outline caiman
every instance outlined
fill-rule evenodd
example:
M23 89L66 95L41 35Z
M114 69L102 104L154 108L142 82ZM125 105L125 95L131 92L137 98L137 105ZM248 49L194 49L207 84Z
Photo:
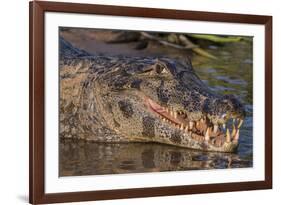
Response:
M221 95L213 91L202 82L193 69L190 60L181 61L165 57L136 57L95 55L79 49L60 37L59 60L60 95L59 113L60 125L59 130L61 138L82 139L97 142L109 143L122 142L154 142L195 149L207 151L230 152L237 150L239 139L239 131L245 117L245 109L241 102L232 95Z

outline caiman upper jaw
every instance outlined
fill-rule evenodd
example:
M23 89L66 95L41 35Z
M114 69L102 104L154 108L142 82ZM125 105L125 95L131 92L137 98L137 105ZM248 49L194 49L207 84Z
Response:
M187 134L194 140L207 144L210 147L211 151L213 146L213 151L219 151L217 150L228 152L232 150L237 146L240 132L240 128L243 122L243 119L237 119L233 118L230 128L226 127L231 123L224 124L226 123L220 124L213 124L207 116L203 115L200 119L194 120L189 119L188 113L181 111L174 110L173 108L164 107L158 104L154 101L148 98L146 100L147 105L158 117L162 119L163 122L168 123L178 129ZM225 146L229 144L231 146Z

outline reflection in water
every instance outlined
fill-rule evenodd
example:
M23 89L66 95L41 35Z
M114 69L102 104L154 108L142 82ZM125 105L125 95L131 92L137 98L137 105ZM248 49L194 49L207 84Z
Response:
M240 159L236 154L222 153L209 153L171 146L154 143L115 143L109 144L72 140L61 140L60 145L60 159L61 163L60 170L60 176L86 175L101 174L135 173L146 172L174 171L187 170L232 168L252 166L250 161Z
M113 144L102 144L79 141L64 140L60 142L60 176L87 175L103 174L126 173L149 172L179 170L214 169L229 168L252 167L253 163L253 121L252 90L253 74L252 63L253 59L252 52L252 39L248 37L244 41L219 45L212 45L202 46L210 53L217 57L217 61L196 55L192 55L192 62L194 69L201 79L214 91L223 94L233 94L240 99L246 108L247 114L246 118L240 130L239 146L237 152L232 154L225 153L203 152L161 144L147 143ZM128 44L106 44L99 40L98 32L93 32L89 29L88 32L75 30L63 34L65 38L79 47L91 53L100 52L107 54L114 54L122 52L126 55L162 55L182 59L186 57L186 52L157 45L152 43L148 48L140 51L135 49Z

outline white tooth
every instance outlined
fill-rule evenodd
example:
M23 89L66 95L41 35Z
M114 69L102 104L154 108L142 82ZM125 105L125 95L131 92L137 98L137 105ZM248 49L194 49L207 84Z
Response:
M165 118L162 119L165 123L166 119Z
M231 138L229 129L227 129L226 134L226 141L229 142L231 141Z
M183 124L181 124L180 129L183 130L184 128Z
M236 133L236 130L234 124L233 127L231 136L234 137Z
M223 129L227 128L226 127L225 122L223 125Z
M204 139L205 141L209 141L210 137L209 134L209 126L206 131Z
M215 123L213 130L214 133L217 133L218 129L218 125L216 124Z
M233 139L233 141L236 141L236 143L239 139L239 129L238 129Z
M173 115L173 111L171 110L169 110L169 114L172 115Z
M194 123L195 122L190 121L189 124L189 129L192 130Z
M186 126L185 129L186 133L188 130L188 126Z
M242 118L239 122L238 127L237 125L238 130L241 126L243 122Z

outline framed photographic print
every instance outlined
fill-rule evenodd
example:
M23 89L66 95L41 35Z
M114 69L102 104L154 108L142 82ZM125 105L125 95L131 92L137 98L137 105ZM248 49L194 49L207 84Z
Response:
M158 196L262 189L271 189L272 182L272 16L267 16L144 8L33 1L30 5L30 203L48 203Z

